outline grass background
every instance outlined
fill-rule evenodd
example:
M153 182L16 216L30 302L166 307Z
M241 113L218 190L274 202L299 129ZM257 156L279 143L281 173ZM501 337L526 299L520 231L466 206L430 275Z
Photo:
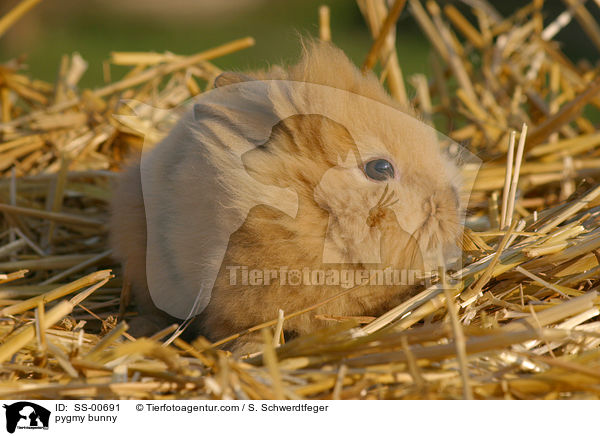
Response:
M372 41L354 0L219 0L231 3L232 7L214 12L214 6L219 3L212 0L166 0L151 12L143 0L45 0L0 39L0 62L23 55L30 72L36 78L53 81L56 76L61 56L77 51L89 62L89 68L81 82L82 86L95 87L102 84L102 61L108 58L111 51L168 51L183 55L195 53L243 36L254 36L257 46L216 60L220 68L240 70L265 67L269 64L293 61L299 54L298 35L318 35L317 9L320 4L330 5L333 41L358 63L363 61ZM414 73L429 73L429 45L406 9L398 22L398 55L406 80ZM571 23L558 37L574 60L585 58L595 63L599 54L576 23ZM526 3L518 0L490 1L502 14L509 14ZM551 21L565 8L561 0L547 0L544 6L546 20ZM21 0L1 0L0 15L15 6ZM597 18L600 11L594 2L588 1L586 6ZM113 67L113 81L125 70ZM456 5L466 9L463 4L452 1Z
M35 33L35 37L10 35L9 44L0 45L0 57L3 61L23 54L33 76L50 81L55 78L61 55L77 51L90 63L89 68L81 82L85 87L102 83L102 61L108 58L111 51L168 51L184 55L204 50L240 37L253 36L256 40L256 46L216 60L216 64L223 69L261 68L273 63L288 62L297 58L299 53L298 35L318 35L317 9L320 4L327 3L331 9L333 39L355 62L362 62L369 48L371 38L355 3L349 0L318 1L312 0L287 0L263 3L241 13L225 13L217 16L196 14L192 17L144 15L143 10L138 14L120 14L118 10L106 8L79 8L68 15L45 13L33 23L28 23L29 33ZM428 45L414 23L406 15L401 19L402 41L398 48L401 64L407 75L428 70Z

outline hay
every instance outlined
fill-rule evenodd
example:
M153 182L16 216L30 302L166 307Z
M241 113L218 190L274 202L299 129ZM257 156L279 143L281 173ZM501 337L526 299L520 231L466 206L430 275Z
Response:
M545 28L538 0L503 18L484 0L472 1L477 22L470 22L455 7L409 0L408 7L434 48L433 78L413 77L417 92L413 103L426 119L458 141L465 143L486 162L475 181L464 244L464 269L440 277L434 284L379 318L360 317L338 320L334 327L278 346L288 313L251 330L263 330L265 353L240 362L200 338L191 345L173 336L176 325L137 341L127 335L125 322L117 323L122 283L121 269L110 259L105 226L110 182L128 150L141 147L144 135L162 136L165 125L141 123L120 100L131 99L169 110L208 87L220 70L209 61L253 44L249 37L191 56L155 53L112 53L111 63L132 66L126 77L93 90L78 90L77 83L87 65L77 54L63 59L57 81L51 84L29 78L14 60L0 67L0 98L2 112L0 155L2 228L0 234L0 322L0 398L238 398L242 399L355 398L600 398L600 299L597 293L600 274L600 186L594 184L600 172L600 135L583 109L600 106L598 67L569 62L551 38L574 17L594 43L598 45L598 26L578 1ZM402 73L389 33L405 2L397 0L388 15L384 0L360 0L359 5L375 41L363 69L370 69L378 59L384 79L396 99L407 100ZM322 37L331 38L328 10L321 9Z

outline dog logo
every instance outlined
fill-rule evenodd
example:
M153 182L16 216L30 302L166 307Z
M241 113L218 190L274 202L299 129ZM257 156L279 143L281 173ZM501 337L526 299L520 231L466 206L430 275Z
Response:
M9 433L14 433L16 429L48 429L51 412L45 408L34 403L25 401L21 401L8 405L4 405L6 417L6 428Z

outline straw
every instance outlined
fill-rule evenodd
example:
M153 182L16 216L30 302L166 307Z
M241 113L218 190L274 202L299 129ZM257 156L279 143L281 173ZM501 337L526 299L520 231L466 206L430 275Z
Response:
M453 272L434 276L408 287L394 287L398 305L385 311L367 308L359 313L323 313L322 308L366 290L361 287L346 289L223 338L181 340L179 324L159 327L147 337L131 338L126 325L139 315L131 300L131 283L111 253L107 226L112 185L130 152L139 150L146 140L158 141L168 133L172 121L132 117L135 108L119 103L122 98L169 110L212 87L223 56L255 43L247 37L189 56L167 52L115 52L102 66L105 78L90 90L78 84L88 65L78 54L64 56L55 68L59 73L53 84L35 79L18 58L2 70L0 144L0 213L0 394L1 398L54 399L318 399L407 399L600 398L597 386L600 363L600 279L600 136L595 132L597 120L588 116L600 106L599 82L593 67L571 61L551 39L572 19L594 41L597 24L590 24L583 5L573 5L544 28L541 18L548 13L537 0L504 17L486 0L465 0L466 10L432 1L408 0L409 9L434 51L433 78L420 73L409 79L416 87L412 100L407 97L397 52L395 26L402 1L359 0L359 6L371 36L369 58L382 64L374 73L396 99L483 160L481 168L464 161L458 170L465 185L460 200L467 208L462 256ZM243 335L262 331L264 347L250 359L239 359L227 351ZM327 327L292 338L286 332L289 320L301 316ZM332 18L324 6L315 14L321 39L329 40ZM112 64L127 70L121 79L110 78ZM517 145L514 130L524 125Z
M391 29L396 23L406 4L406 0L395 0L384 21L379 30L377 37L371 47L363 64L362 69L363 71L367 71L373 68L388 35Z
M506 225L507 221L507 214L509 193L511 185L512 177L514 153L515 137L515 132L513 129L510 134L508 150L507 154L506 171L502 199L502 212L501 216L500 229L504 229Z
M0 19L0 37L17 21L25 14L39 3L42 1L40 0L23 0L16 6L10 11L6 14Z
M325 5L321 5L319 8L319 36L321 40L326 42L331 41L330 14L330 10L329 7Z
M511 226L514 211L518 184L526 137L527 135L527 124L524 123L522 128L516 153L514 170L513 170L511 179L510 192L508 196L508 205L506 215L506 224Z

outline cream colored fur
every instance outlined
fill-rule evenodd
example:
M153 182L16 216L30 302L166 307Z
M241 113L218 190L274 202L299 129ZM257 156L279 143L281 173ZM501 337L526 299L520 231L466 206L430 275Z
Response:
M228 99L208 97L185 116L169 135L142 159L142 175L138 163L133 163L124 173L114 195L111 227L114 251L123 262L141 315L133 322L138 334L147 334L176 319L155 308L149 295L146 277L152 277L152 287L175 303L187 287L192 294L212 269L220 270L206 304L190 331L215 340L276 317L279 308L289 314L343 291L338 285L292 286L277 282L256 286L231 284L227 266L245 266L251 269L364 269L385 267L422 269L446 247L455 246L461 231L459 223L458 172L442 155L435 132L414 118L410 108L402 108L388 96L373 74L363 75L340 50L326 43L309 43L298 65L245 75L227 74L216 81ZM301 335L328 324L313 315L378 315L404 300L413 289L408 286L365 286L314 311L286 321L285 330ZM374 182L363 175L364 162L381 157L393 163L397 177L386 182ZM252 334L237 341L237 352L257 350ZM147 235L144 201L151 206L156 233ZM152 275L146 272L146 241L152 248ZM385 191L399 201L376 207ZM239 102L247 111L225 107L226 100ZM229 241L226 250L216 247L223 238Z

